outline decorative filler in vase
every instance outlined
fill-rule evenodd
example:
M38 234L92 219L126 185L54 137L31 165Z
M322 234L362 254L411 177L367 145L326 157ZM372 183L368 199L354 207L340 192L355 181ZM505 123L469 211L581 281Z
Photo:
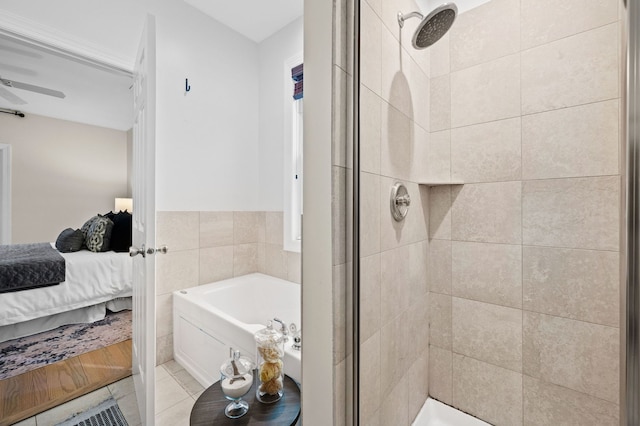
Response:
M249 408L249 404L241 398L251 390L253 382L253 373L254 365L252 361L246 357L240 357L240 351L230 349L231 354L231 358L224 363L220 368L221 376L220 382L222 391L226 398L232 401L225 409L225 415L230 418L237 418L241 417L247 413Z
M284 341L284 335L272 327L270 320L267 327L255 333L255 337L257 348L257 356L258 376L260 381L256 391L256 396L257 400L263 403L273 403L281 399L283 395L283 383L284 375L283 371Z

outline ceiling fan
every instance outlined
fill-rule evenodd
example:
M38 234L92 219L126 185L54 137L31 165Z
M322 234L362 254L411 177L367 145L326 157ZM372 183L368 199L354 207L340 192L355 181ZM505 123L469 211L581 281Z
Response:
M43 87L7 79L5 79L0 76L0 97L4 98L13 104L23 105L28 103L5 88L6 87L30 91L59 98L65 98L65 94L63 92Z

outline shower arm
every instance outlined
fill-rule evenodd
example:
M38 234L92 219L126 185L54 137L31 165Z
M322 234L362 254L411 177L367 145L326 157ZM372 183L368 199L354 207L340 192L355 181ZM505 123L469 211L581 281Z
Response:
M421 13L417 12L413 12L406 14L406 15L401 12L397 12L397 18L400 28L403 28L405 20L408 19L416 17L421 19L422 20L424 17Z

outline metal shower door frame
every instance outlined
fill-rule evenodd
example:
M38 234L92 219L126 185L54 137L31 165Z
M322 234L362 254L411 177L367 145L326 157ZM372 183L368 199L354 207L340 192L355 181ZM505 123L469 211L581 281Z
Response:
M624 227L621 233L621 275L622 279L621 304L624 331L621 335L621 370L621 396L620 425L640 425L640 0L623 0L621 6L626 8L626 20L622 35L622 59L627 61L623 66L623 94L622 109L623 125L622 174L623 178L621 184L623 197L621 211Z

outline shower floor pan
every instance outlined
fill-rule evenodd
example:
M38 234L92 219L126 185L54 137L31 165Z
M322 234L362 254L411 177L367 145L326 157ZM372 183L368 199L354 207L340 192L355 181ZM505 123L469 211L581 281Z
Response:
M412 424L412 426L491 426L490 424L469 415L433 399L428 398L421 410Z

